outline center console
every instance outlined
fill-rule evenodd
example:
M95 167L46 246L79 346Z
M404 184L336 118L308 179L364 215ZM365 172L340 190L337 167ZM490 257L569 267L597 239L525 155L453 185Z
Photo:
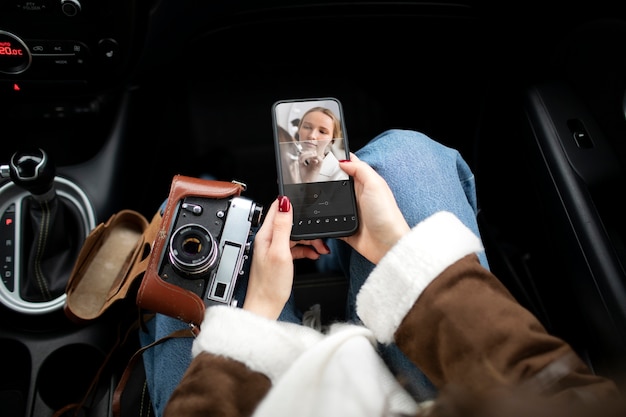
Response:
M146 2L133 0L0 0L0 125L2 178L0 182L0 224L2 281L0 285L0 341L6 362L0 381L0 408L3 417L50 416L67 404L80 402L116 339L118 318L111 316L80 326L70 322L62 312L65 299L64 286L78 249L91 230L116 207L115 182L111 175L119 158L123 117L127 110L125 90L134 64L140 55L148 14ZM30 188L9 175L9 164L16 151L27 150L36 167L40 150L50 157L57 169L44 182L44 190ZM102 375L90 399L88 416L110 416L115 375L109 372ZM44 227L48 221L58 250L44 253L44 259L38 259L37 243L49 237L39 233L38 226ZM48 279L50 293L45 297L33 296L37 278Z

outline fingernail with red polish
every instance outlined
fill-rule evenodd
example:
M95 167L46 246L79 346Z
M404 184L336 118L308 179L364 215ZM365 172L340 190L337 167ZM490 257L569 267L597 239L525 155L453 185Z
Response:
M289 212L291 206L289 198L286 196L282 195L278 197L279 203L279 212Z
M341 159L343 160L339 160L339 162L351 162L351 160L349 159Z

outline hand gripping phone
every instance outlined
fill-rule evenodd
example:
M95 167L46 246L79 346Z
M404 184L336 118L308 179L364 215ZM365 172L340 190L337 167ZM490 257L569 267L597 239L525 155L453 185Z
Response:
M294 220L291 236L291 240L306 240L320 238L348 236L356 232L358 226L357 209L353 178L349 177L339 166L339 160L351 159L341 103L336 98L307 98L277 101L272 107L272 115L279 190L280 194L289 196L294 212Z

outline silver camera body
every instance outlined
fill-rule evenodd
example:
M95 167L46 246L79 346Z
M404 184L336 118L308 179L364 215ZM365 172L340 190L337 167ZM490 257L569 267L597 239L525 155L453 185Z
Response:
M158 271L160 278L170 283L192 291L202 299L206 306L217 304L234 305L233 295L237 279L244 271L244 266L249 257L250 245L250 237L254 227L260 224L262 213L262 207L249 199L237 196L227 199L217 199L187 196L179 202L168 233L167 243L162 253Z

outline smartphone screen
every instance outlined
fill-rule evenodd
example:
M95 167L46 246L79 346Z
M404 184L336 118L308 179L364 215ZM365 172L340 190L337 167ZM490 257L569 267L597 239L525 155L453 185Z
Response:
M339 166L339 160L349 159L349 148L341 104L336 98L316 98L314 99L284 100L275 103L272 108L279 191L290 198L294 212L294 220L291 239L296 240L347 236L357 231L358 223L353 179L346 174Z

